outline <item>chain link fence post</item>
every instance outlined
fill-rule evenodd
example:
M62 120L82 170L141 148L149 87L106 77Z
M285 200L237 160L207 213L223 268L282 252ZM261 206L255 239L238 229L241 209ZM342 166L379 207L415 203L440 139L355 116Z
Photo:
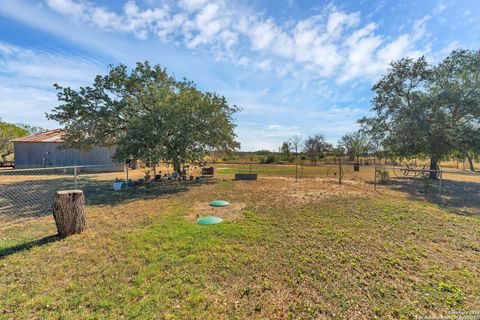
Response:
M295 166L295 180L297 183L298 179L298 163L296 163Z
M340 186L342 183L342 160L343 159L339 158L339 176L338 174L339 181Z
M441 200L442 194L442 171L440 168L439 173L439 197Z
M129 176L128 167L129 165L128 164L124 164L124 170L126 177L125 184L127 188L128 186Z
M77 166L75 166L74 169L74 189L77 190L77 175L78 177L77 172Z

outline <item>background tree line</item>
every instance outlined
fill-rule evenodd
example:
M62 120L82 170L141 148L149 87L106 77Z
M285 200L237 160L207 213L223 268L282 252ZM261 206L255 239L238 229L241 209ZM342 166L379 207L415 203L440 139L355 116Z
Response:
M14 153L14 146L11 140L22 137L42 132L47 130L40 127L33 126L26 124L21 123L17 124L8 123L1 120L0 117L0 161L6 161L10 159Z

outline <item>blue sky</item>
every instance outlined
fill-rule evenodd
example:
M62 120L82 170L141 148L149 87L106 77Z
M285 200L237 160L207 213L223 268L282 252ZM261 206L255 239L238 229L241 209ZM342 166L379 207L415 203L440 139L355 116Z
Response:
M165 68L178 78L185 77L196 82L200 89L218 92L244 110L236 116L238 138L244 150L277 149L282 141L294 135L305 136L321 132L334 144L343 134L357 129L356 120L369 113L372 85L386 69L390 61L409 56L414 57L425 55L432 64L439 61L455 48L480 49L480 0L357 1L241 0L135 0L47 0L43 1L1 0L0 5L0 116L4 121L26 123L55 129L58 124L46 120L44 114L57 105L53 83L75 87L91 84L96 74L104 74L109 64L124 63L132 67L136 61L148 60Z

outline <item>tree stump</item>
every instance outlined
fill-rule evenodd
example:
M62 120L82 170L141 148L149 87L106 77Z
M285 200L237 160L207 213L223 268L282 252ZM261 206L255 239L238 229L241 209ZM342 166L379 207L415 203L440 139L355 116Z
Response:
M64 237L74 234L80 233L86 229L86 219L84 207L84 198L83 191L79 190L64 190L56 192L55 201L53 205L53 213L59 236Z

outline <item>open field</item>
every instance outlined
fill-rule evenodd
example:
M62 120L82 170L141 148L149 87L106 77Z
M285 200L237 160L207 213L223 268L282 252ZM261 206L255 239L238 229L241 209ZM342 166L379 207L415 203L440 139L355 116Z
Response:
M258 181L230 181L230 170L226 166L215 179L205 179L202 183L176 182L165 184L154 182L128 191L116 193L107 190L89 195L87 232L64 239L57 238L53 218L48 215L0 226L0 319L23 319L60 318L71 319L106 318L207 319L385 319L411 318L417 315L445 315L461 311L477 311L480 304L480 217L453 214L439 206L423 200L412 200L408 197L392 197L390 192L374 192L371 185L362 180L349 180L338 186L334 179L313 177L295 182L290 173L263 173ZM212 214L223 216L225 223L203 228L193 223L197 217ZM216 199L229 200L233 206L217 210L205 204Z
M360 166L360 171L354 171L352 164L343 164L342 169L342 180L359 182L366 188L374 189L380 193L387 194L393 198L423 199L447 207L455 213L480 215L480 173L454 169L442 169L442 176L436 180L428 178L428 172L424 173L411 171L404 171L406 167L395 167L389 166L383 167L388 176L387 181L381 181L378 172L376 176L374 166ZM334 183L339 181L339 165L326 165L320 164L316 166L306 165L302 167L293 165L281 164L251 164L219 163L215 165L217 173L229 178L233 178L235 172L246 173L250 172L255 173L262 177L285 177L303 179L322 179Z

